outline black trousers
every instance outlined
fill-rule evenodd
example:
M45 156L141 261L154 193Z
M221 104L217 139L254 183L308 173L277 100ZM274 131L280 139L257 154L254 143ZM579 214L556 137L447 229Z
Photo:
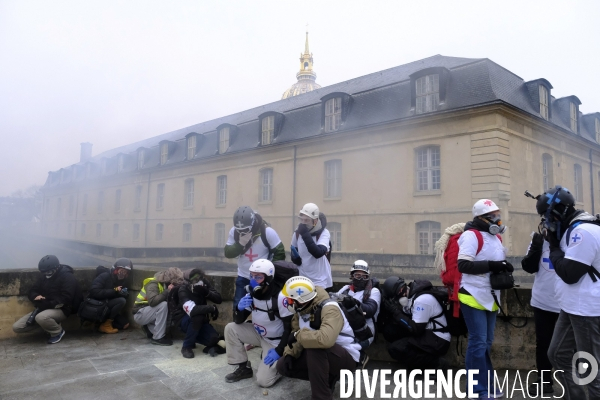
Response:
M536 340L536 366L538 371L545 370L552 370L552 365L547 354L552 338L554 330L559 314L534 307L532 307L534 313ZM543 376L550 376L548 373Z
M128 322L127 318L120 315L122 310L126 304L126 299L123 297L118 297L109 300L107 304L109 308L108 319L113 320L113 327L117 329L123 329Z
M447 348L445 345L445 351L434 354L425 351L411 343L413 340L409 337L405 337L388 344L387 349L390 356L399 362L408 369L437 369L440 364L439 363L441 356L437 354L448 352L447 351L451 342L447 342Z
M334 346L328 349L304 349L299 358L294 360L292 372L287 374L284 372L284 361L285 357L280 358L277 363L277 369L280 374L290 377L310 381L312 395L311 400L329 400L333 399L333 394L329 386L338 380L342 369L348 369L352 371L356 369L357 364L348 352L340 345L334 343Z

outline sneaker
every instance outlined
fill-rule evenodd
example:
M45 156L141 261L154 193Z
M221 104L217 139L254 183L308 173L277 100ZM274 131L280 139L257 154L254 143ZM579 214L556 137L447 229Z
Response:
M194 358L194 353L192 349L190 348L185 348L185 347L181 349L181 352L184 358Z
M225 380L227 383L231 383L250 378L253 376L253 371L247 364L244 366L237 365L239 366L231 373L225 376Z
M361 369L366 369L366 366L369 361L369 358L367 354L363 352L361 352L360 355L359 362Z
M146 335L148 339L152 339L153 335L151 331L149 329L147 325L142 325L142 329L143 331Z
M173 345L173 341L165 336L159 339L152 339L151 342L152 344L157 345L165 346L169 346Z
M47 343L50 344L55 344L59 342L65 334L64 328L58 335L51 337L47 340Z

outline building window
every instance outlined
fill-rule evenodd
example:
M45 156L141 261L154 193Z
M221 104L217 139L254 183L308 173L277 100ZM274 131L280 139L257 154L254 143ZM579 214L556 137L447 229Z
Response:
M226 152L229 146L230 136L230 128L226 126L226 127L221 128L219 131L219 153L222 154Z
M99 224L96 224L96 238L100 238L101 236L101 224L97 223Z
M69 216L73 216L72 215L74 211L74 197L72 194L69 198L69 202L68 209Z
M81 237L85 237L86 233L86 225L87 224L83 223L81 225L80 233Z
M83 195L82 210L82 215L86 215L87 213L88 198L88 194L87 193Z
M327 228L330 232L331 241L332 247L332 251L342 251L342 241L341 224L336 222L330 222L327 224Z
M140 211L141 209L141 201L142 191L142 187L143 186L139 185L135 187L134 204L134 211Z
M50 217L49 216L50 208L50 199L45 199L44 204L44 213L46 218Z
M417 245L417 250L418 254L434 254L434 246L441 236L441 225L439 222L429 221L423 221L416 224L418 242Z
M570 104L570 125L571 129L573 132L577 132L577 117L578 119L577 110L577 106L572 101Z
M543 118L547 120L549 119L548 96L548 91L546 87L540 84L539 89L540 113Z
M187 159L190 160L194 158L196 153L196 135L192 135L187 138Z
M119 173L123 172L124 168L124 157L123 155L119 155L118 157L117 168L117 172Z
M583 202L582 172L582 168L580 164L575 164L574 167L574 191L573 193L577 202Z
M143 150L139 150L138 153L137 162L137 166L138 170L139 170L143 169L144 165L145 157L145 151Z
M163 235L164 225L159 223L159 224L156 225L156 231L155 240L158 241L162 241L163 237Z
M191 242L192 225L188 223L184 223L186 224L183 224L183 234L182 238L185 243Z
M260 171L259 197L259 202L268 202L272 201L273 183L273 168L265 168Z
M194 204L194 180L192 179L186 179L184 185L184 207L192 207Z
M113 232L112 234L113 238L118 238L119 232L119 224L113 224Z
M162 143L160 147L160 163L161 165L165 165L168 160L168 153L169 147L168 143Z
M134 224L133 225L133 235L132 240L135 241L139 241L140 235L140 225L136 223Z
M72 234L72 223L69 223L68 226L67 232L68 236L71 236Z
M325 162L325 198L341 198L341 186L342 175L341 164L341 160L332 160Z
M107 159L102 159L101 164L102 175L106 175L107 173L107 167L108 167L107 163Z
M121 200L121 189L117 189L115 193L115 212L120 212Z
M419 114L435 111L438 109L439 99L439 77L438 73L433 75L427 75L417 79L415 82L416 86L416 113Z
M331 132L336 131L340 128L341 118L341 97L338 97L327 100L325 103L325 132Z
M62 204L62 200L63 199L59 198L57 200L55 216L57 217L55 218L60 218L61 208Z
M97 210L98 214L104 213L103 212L104 200L104 193L105 192L101 191L98 193L98 197Z
M226 243L225 228L225 224L223 223L216 223L215 226L215 247L219 248L223 248L224 247Z
M543 183L543 189L544 191L550 188L554 187L553 182L553 160L551 155L545 153L542 157L542 161Z
M417 166L416 170L417 174L417 190L421 191L440 190L440 150L439 146L431 146L423 148L417 149L416 157L417 159Z
M600 119L596 118L595 121L595 129L596 139L599 144L600 142Z
M217 176L217 205L225 205L227 201L227 175Z
M261 144L263 145L267 145L271 144L273 140L274 128L274 117L272 114L271 116L267 116L262 119L262 137Z
M89 178L91 175L91 164L88 162L86 165L86 171L85 173L87 178Z
M162 183L157 185L157 192L156 209L158 210L162 210L164 206L164 200L165 184Z

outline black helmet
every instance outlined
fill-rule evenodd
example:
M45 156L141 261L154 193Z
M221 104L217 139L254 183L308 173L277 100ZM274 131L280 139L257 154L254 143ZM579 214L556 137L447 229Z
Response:
M60 265L59 261L57 257L53 255L47 255L42 258L39 263L38 266L39 271L43 273L54 269L58 268Z
M397 296L402 288L406 285L405 281L402 277L393 276L388 278L387 278L383 284L382 289L383 294L384 298L393 298Z
M121 268L131 271L133 267L133 264L130 259L126 258L120 258L116 260L113 266L115 268Z
M243 233L251 230L254 224L255 220L255 213L251 207L245 206L241 206L235 211L233 218L233 222L235 229L239 232Z
M551 216L560 221L564 221L568 214L574 211L575 199L574 197L568 189L557 185L556 187L549 189L537 198L536 209L538 214L547 218Z

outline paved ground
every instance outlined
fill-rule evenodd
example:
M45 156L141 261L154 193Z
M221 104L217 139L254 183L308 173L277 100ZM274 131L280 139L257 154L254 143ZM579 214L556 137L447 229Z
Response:
M212 358L202 353L202 346L198 346L195 359L185 359L180 355L181 340L176 340L173 346L166 347L152 345L140 330L132 330L110 335L95 333L86 330L67 333L60 343L47 346L43 333L30 334L10 339L0 340L0 399L88 400L139 399L179 399L242 400L263 399L301 400L310 399L310 387L308 382L284 378L271 388L263 389L257 386L253 378L230 384L224 382L224 376L234 369L227 364L225 354ZM397 365L381 362L370 362L368 374L373 374L373 369L396 369ZM249 358L255 367L260 361L260 349L254 349L249 352ZM335 398L339 398L340 388L338 383ZM380 395L378 386L374 398L379 399ZM368 398L363 387L361 398ZM512 399L524 399L516 395ZM514 377L515 371L510 371L510 375Z

